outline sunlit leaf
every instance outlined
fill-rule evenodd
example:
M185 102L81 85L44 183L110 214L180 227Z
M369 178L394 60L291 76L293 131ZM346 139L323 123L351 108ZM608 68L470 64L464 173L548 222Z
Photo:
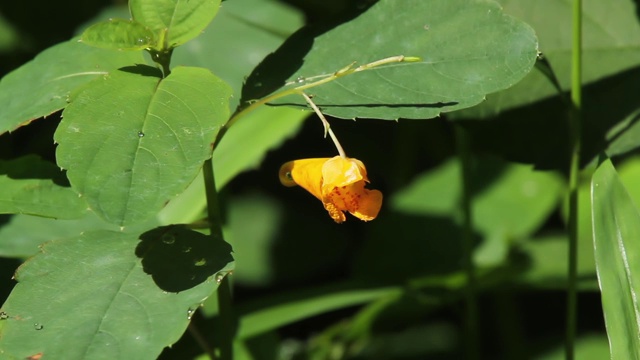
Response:
M46 116L65 107L73 90L99 76L103 76L120 67L146 62L141 53L133 52L120 52L101 49L78 43L77 38L72 40L56 45L40 53L36 58L3 77L0 83L0 108L2 112L0 119L0 133L11 131L40 117Z
M640 306L638 302L638 293L640 289L640 243L636 240L640 239L640 213L619 178L610 160L602 162L592 177L592 209L595 256L607 332L609 339L612 359L640 359L640 326Z
M123 226L143 221L156 214L167 201L184 190L198 173L203 163L211 154L211 145L222 124L227 120L230 91L227 85L206 69L178 67L164 80L154 76L153 68L137 67L115 73L94 82L75 98L64 113L64 118L54 136L59 144L56 155L60 166L68 170L68 177L74 189L84 196L92 209L106 220Z
M350 75L307 91L326 114L344 118L360 117L386 119L411 118L431 118L439 114L475 105L482 101L487 94L510 87L526 75L534 64L537 54L537 41L533 30L523 22L504 14L498 4L490 1L454 0L416 0L394 1L382 0L356 18L318 35L312 30L298 33L255 70L243 90L243 100L247 101L265 96L289 82L288 87L304 85L336 72L354 62L356 66L400 55L421 58L418 62L396 63ZM304 99L297 94L271 103L306 107ZM287 66L296 69L286 73Z
M112 19L98 23L91 26L83 32L80 40L85 44L102 48L116 50L140 50L151 47L155 45L155 34L145 26L133 20Z
M136 235L107 231L86 232L80 237L50 242L44 247L43 251L20 268L16 276L18 283L2 308L4 318L0 334L0 352L3 356L24 359L36 353L42 353L51 358L80 359L155 359L164 347L171 345L179 339L189 322L190 314L218 287L214 278L179 293L163 291L142 268L141 260L133 253L139 241Z
M129 4L131 14L134 20L144 25L157 33L166 32L166 36L165 43L171 47L182 44L199 35L217 14L221 0L131 0Z
M612 0L607 2L597 1L585 1L582 11L583 21L582 58L584 62L582 76L583 83L589 83L637 66L640 62L640 25L637 20L634 2L629 0ZM570 85L571 57L571 22L565 20L571 18L571 3L567 1L543 0L530 1L526 0L497 0L503 7L505 13L512 15L526 22L534 28L540 42L540 50L551 65L563 89L568 89ZM476 107L454 114L457 117L474 118L491 116L501 111L556 95L557 92L547 78L539 71L532 71L523 81L508 90L487 97L487 101Z

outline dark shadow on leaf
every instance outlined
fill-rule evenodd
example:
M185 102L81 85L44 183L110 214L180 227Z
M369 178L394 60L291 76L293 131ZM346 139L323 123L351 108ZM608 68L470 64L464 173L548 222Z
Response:
M135 65L122 67L117 70L121 71L144 76L149 76L158 78L162 78L162 72L157 68L148 65L140 64Z
M277 50L266 57L252 72L247 78L241 92L240 109L247 105L250 101L262 98L283 87L290 78L303 64L305 55L312 49L315 38L360 15L376 2L368 1L359 4L341 17L330 23L321 23L305 26L290 36Z
M144 271L149 274L160 288L169 292L180 292L196 286L202 283L222 269L233 260L231 246L222 239L200 233L192 230L183 225L170 225L153 229L140 235L140 242L136 249L136 256L141 257Z
M0 161L0 176L6 175L9 178L18 180L35 179L49 179L57 185L65 187L69 187L70 185L64 171L61 170L54 164L42 159L35 155L28 155L16 159L5 161Z
M263 98L285 85L291 75L295 73L303 64L303 59L312 47L315 37L328 30L324 28L318 28L306 27L299 30L288 38L277 50L266 57L251 73L243 85L240 103L240 107L252 100Z

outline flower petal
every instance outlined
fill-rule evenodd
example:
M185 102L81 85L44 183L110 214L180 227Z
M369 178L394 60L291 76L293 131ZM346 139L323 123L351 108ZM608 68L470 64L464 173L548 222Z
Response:
M286 186L292 186L299 185L305 189L323 202L324 207L335 222L341 223L346 220L345 212L347 211L363 221L370 221L377 217L381 207L383 196L381 191L366 189L365 185L368 181L366 169L360 160L337 156L332 158L324 158L302 159L288 162L281 166L279 176L281 183Z
M351 212L351 214L363 221L368 221L372 220L376 218L381 208L382 203L383 195L379 190L374 190L364 189L365 193L360 200L358 207L355 211Z
M322 167L329 158L314 158L310 159L303 159L290 161L282 165L279 172L279 177L282 184L286 186L292 186L299 185L319 199L322 199Z
M366 170L363 163L357 159L349 158L344 158L337 156L326 161L322 167L323 183L323 189L328 189L329 192L334 187L339 187L348 185L364 179L368 181L366 174Z
M367 221L373 220L377 215L381 207L383 197L381 192L377 190L372 190L366 189L364 179L351 185L336 187L322 199L326 209L329 202L336 208L343 211L348 211L355 216L362 220Z

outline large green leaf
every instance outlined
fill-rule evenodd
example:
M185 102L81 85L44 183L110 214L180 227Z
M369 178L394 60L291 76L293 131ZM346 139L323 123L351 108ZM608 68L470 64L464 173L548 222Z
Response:
M178 67L164 80L152 75L153 69L139 67L117 72L92 83L72 101L63 114L64 118L56 132L55 138L58 143L57 158L60 166L67 169L71 184L87 201L92 209L106 220L123 226L142 221L156 214L167 201L184 190L197 174L202 164L211 154L210 146L221 126L228 119L228 101L230 90L227 85L206 69Z
M640 25L637 20L635 6L633 0L613 0L605 2L597 0L586 0L583 7L583 65L582 82L587 83L592 82L636 66L640 63ZM540 49L553 68L563 89L568 89L570 84L571 58L571 21L571 2L552 0L497 0L503 5L505 13L512 15L530 24L535 30L540 42ZM479 106L453 114L457 117L474 118L490 116L507 109L536 101L546 97L555 96L557 92L547 78L540 71L533 71L521 82L510 89L487 97L487 101Z
M638 293L640 289L640 226L640 213L619 178L610 160L605 160L593 174L592 187L592 209L595 255L597 271L602 295L602 303L612 359L640 359L640 314L640 304L638 304Z
M5 257L21 257L25 258L37 254L39 250L39 246L49 241L74 237L91 230L106 229L115 231L118 230L118 226L107 223L98 217L92 212L87 212L82 218L65 220L18 214L11 217L11 219L0 228L0 256Z
M0 133L11 131L37 118L45 116L65 107L73 90L99 76L103 76L120 67L145 62L141 53L131 52L119 52L95 48L78 43L77 39L73 39L54 46L40 53L35 59L3 77L0 83L0 106L2 116L0 116Z
M217 14L221 0L131 0L129 4L131 14L134 20L144 25L157 33L166 32L164 40L166 45L173 47L184 43L199 35Z
M155 34L149 29L138 22L132 20L114 19L109 20L95 24L91 26L83 32L80 40L85 44L102 48L117 50L140 50L152 47L156 45Z
M27 156L18 159L7 161L0 161L0 213L15 213L28 214L63 219L69 219L81 217L87 210L87 204L72 189L64 185L67 181L64 173L53 164L34 156Z
M16 276L18 283L2 308L2 326L0 330L0 352L3 358L17 358L22 359L41 353L47 358L57 359L155 359L163 348L177 341L189 322L190 315L217 287L214 277L198 285L178 293L163 291L144 270L140 259L133 253L139 242L136 235L107 231L87 232L75 238L50 242L44 247L43 252L24 264L18 271ZM161 246L171 246L165 242L159 241ZM178 273L186 270L176 269Z
M307 91L326 114L344 118L358 117L388 119L409 118L432 118L442 113L473 106L483 101L486 95L512 86L527 74L533 66L537 55L537 41L533 30L523 22L504 14L496 2L488 1L464 0L411 0L399 1L381 0L355 19L325 32L313 38L314 30L299 33L254 71L243 90L243 100L248 101L261 97L283 86L289 80L287 88L298 86L324 75L330 75L353 62L359 65L399 55L421 57L419 62L397 63L350 75ZM293 94L273 103L305 107L304 98ZM293 69L285 74L284 69Z

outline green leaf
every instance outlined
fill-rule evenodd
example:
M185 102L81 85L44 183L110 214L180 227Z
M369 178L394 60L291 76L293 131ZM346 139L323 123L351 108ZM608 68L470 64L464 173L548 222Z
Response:
M432 118L442 113L473 106L483 101L486 95L512 86L527 74L534 65L537 54L537 41L533 30L525 23L503 14L498 4L490 1L458 0L418 0L394 1L384 0L378 2L363 14L352 20L313 38L313 30L297 33L276 53L260 65L248 80L243 92L243 101L260 98L288 83L287 88L295 87L334 73L353 62L360 65L399 55L420 57L422 61L391 64L346 76L330 83L307 90L324 113L343 118L357 117L387 119L410 118L417 119ZM304 99L298 95L291 95L272 103L307 107Z
M640 236L640 213L619 178L610 160L602 162L592 177L592 210L596 266L602 295L602 303L612 359L640 359L640 339L637 335L640 331L640 307L638 303L638 292L640 288L640 244L637 240Z
M118 72L95 81L76 97L64 112L64 118L54 136L59 145L56 153L59 166L68 169L68 177L74 189L84 196L92 209L107 221L124 226L145 220L157 213L167 201L184 190L196 176L203 163L212 154L210 146L221 126L228 119L228 101L230 90L227 85L206 69L178 67L163 81L150 74L154 69L138 67Z
M485 236L485 241L476 254L476 261L486 265L505 258L509 242L528 237L541 226L559 202L562 188L562 180L558 175L550 172L535 171L531 166L511 164L489 157L479 157L473 175L474 196L472 205L474 217L474 225L479 232ZM406 214L456 217L460 196L460 167L458 161L451 161L438 168L420 176L413 183L394 196L391 201L394 208Z
M85 44L101 48L116 50L141 50L152 47L156 45L155 34L141 23L132 20L114 19L110 19L107 21L101 22L93 25L84 31L80 39Z
M299 291L295 293L279 295L266 300L262 299L251 304L246 304L237 311L242 314L240 317L237 338L242 340L259 334L294 322L303 319L330 311L373 301L382 297L386 297L402 292L398 287L360 288L347 284L336 284L325 288L318 288L304 292Z
M582 360L601 360L609 358L609 343L604 335L594 335L588 335L577 337L575 345L575 358ZM542 355L535 357L539 360L566 360L566 345L562 344L559 344L556 349ZM624 357L620 359L628 359Z
M174 47L182 44L198 36L213 19L216 15L220 6L220 0L132 0L129 4L131 14L134 20L144 25L157 33L167 32L164 39L165 43L158 45L166 47Z
M278 1L270 0L233 0L225 3L221 8L215 19L205 30L202 35L175 49L172 58L172 64L205 67L217 74L232 87L234 94L240 94L246 78L262 59L277 49L288 36L303 25L303 16L299 10ZM240 99L239 96L231 99L230 106L232 110L236 108ZM227 56L218 56L221 54L230 54Z
M42 52L33 60L3 77L0 83L0 108L3 112L0 118L0 133L13 130L28 123L32 120L48 115L67 106L70 94L77 88L101 75L105 75L117 68L138 63L145 63L141 53L131 52L118 52L91 47L78 43L77 38L72 40L56 45Z
M18 271L16 276L18 283L2 308L5 315L0 333L0 351L4 357L26 358L40 352L50 358L82 359L155 359L164 347L171 345L179 339L189 322L190 315L217 287L216 281L212 279L192 288L176 293L164 291L143 270L141 262L133 252L139 242L135 235L106 231L88 232L75 238L50 242L43 248L43 252L24 264Z
M36 156L31 155L17 159L6 161L0 161L0 213L21 213L63 219L71 219L80 217L87 212L87 204L72 189L64 185L67 181L64 173L53 164L42 160Z
M583 40L582 44L583 58L583 66L582 79L583 83L589 83L637 66L640 62L640 25L637 20L635 3L630 0L613 0L608 2L586 1L582 9L583 23ZM505 13L512 15L530 24L535 30L540 42L540 49L551 65L563 89L568 89L570 85L571 57L571 22L565 20L571 18L571 3L566 1L542 0L537 1L519 0L497 0L503 5ZM479 106L452 115L463 118L484 118L508 109L556 95L557 92L547 78L539 71L533 71L522 81L509 90L487 97L487 101Z
M568 239L566 235L547 235L525 241L517 246L518 252L527 256L523 259L517 258L520 264L526 264L527 268L514 279L518 282L531 287L543 289L565 290L568 285ZM581 237L579 241L578 252L578 286L580 290L598 291L598 286L591 238Z
M49 241L79 236L83 232L106 229L115 231L118 230L118 226L107 223L98 217L92 212L87 212L82 218L65 220L61 220L20 214L12 216L8 223L4 224L0 228L0 256L7 257L29 257L37 254L41 245Z

